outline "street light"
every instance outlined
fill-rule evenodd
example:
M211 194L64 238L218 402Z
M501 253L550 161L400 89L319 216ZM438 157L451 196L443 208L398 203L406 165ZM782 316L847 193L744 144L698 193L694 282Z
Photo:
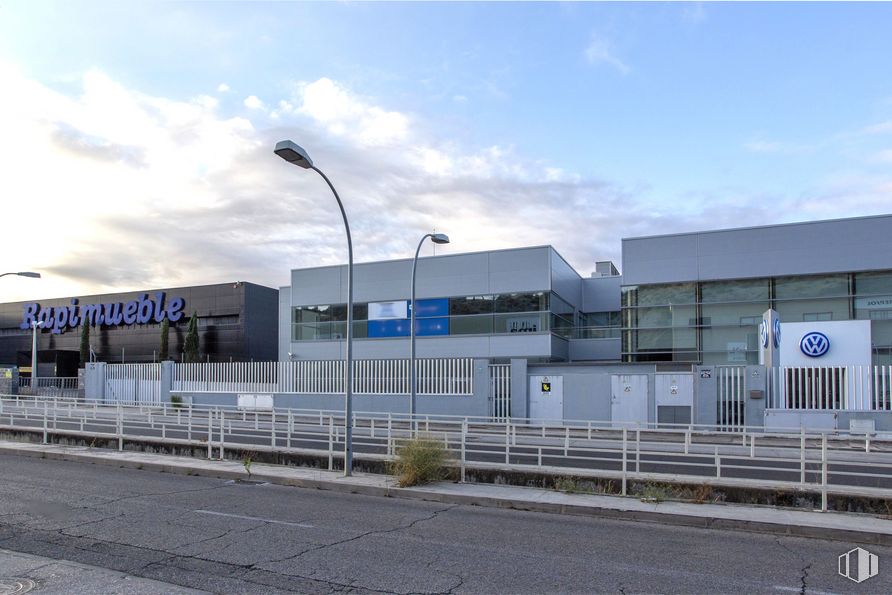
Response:
M37 369L37 328L43 326L44 322L42 321L32 320L31 324L32 326L32 355L31 378L31 390L33 395L36 389Z
M0 278L1 277L9 275L15 275L24 277L37 278L41 277L40 273L34 272L9 272L7 273L0 274Z
M348 253L347 286L347 312L345 390L345 438L344 461L344 475L349 477L352 473L352 447L353 435L352 412L353 377L353 254L352 239L348 221L344 207L338 193L329 179L321 170L314 166L312 160L304 149L290 140L284 140L277 143L274 152L283 159L302 168L314 170L325 180L335 197L343 219L346 233Z
M417 387L416 386L416 350L415 341L416 331L415 327L416 307L416 274L418 257L424 241L429 237L434 244L448 244L450 240L446 234L434 233L436 234L427 234L422 237L417 247L413 261L411 286L410 343L410 401L409 405L410 423L414 428L414 419Z

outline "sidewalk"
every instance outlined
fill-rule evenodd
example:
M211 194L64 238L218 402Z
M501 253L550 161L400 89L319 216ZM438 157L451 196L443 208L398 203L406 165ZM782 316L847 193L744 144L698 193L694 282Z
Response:
M78 563L0 549L0 595L36 592L46 595L58 594L65 595L72 593L125 593L131 595L180 595L199 594L204 592L154 580L137 577L116 571Z
M346 478L341 472L307 468L269 465L254 463L250 479L275 484L369 495L424 500L446 503L609 518L721 529L729 529L829 539L869 544L892 545L892 520L850 513L821 512L726 504L702 504L675 502L648 503L629 497L564 493L546 489L487 484L468 484L445 482L414 488L398 488L389 476L358 473ZM0 441L0 453L89 463L226 479L245 479L249 476L240 462L210 460L126 451L122 452L78 447Z

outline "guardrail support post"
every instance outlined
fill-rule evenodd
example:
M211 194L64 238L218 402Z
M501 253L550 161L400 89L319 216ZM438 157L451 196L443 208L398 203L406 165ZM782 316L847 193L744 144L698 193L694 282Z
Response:
M750 437L750 456L751 458L755 458L755 441L756 437L755 434L751 434Z
M220 409L219 420L220 425L219 440L219 460L224 460L224 443L225 411Z
M564 452L565 457L569 456L568 450L569 452L570 434L570 430L569 426L566 426L565 429Z
M640 426L636 430L636 463L635 467L636 473L640 472Z
M806 480L806 444L805 431L804 427L800 427L800 482L804 487Z
M461 435L461 444L460 467L460 480L463 484L466 479L466 472L465 468L466 452L467 424L467 419L462 420Z
M43 437L43 444L47 444L47 439L48 407L48 403L44 402Z
M121 451L123 450L123 411L120 404L120 401L118 401L117 414L117 423L118 445L118 450Z
M510 464L510 423L506 423L505 428L505 464Z
M213 410L208 409L208 420L207 443L207 449L208 447L207 455L207 459L210 460L212 459L212 443L213 439L212 428L212 420Z
M271 445L274 449L276 445L276 420L275 409L273 409L271 413Z
M828 483L828 471L827 448L827 437L826 433L822 433L822 455L821 453L822 460L822 504L821 511L826 513L828 506L828 495L827 491Z
M328 467L330 471L333 470L333 437L334 429L333 416L329 416L329 430L328 459Z
M291 447L291 436L293 432L293 413L291 409L288 409L287 435L286 442L286 447L290 449Z
M718 446L715 446L715 455L716 477L721 479L721 462L718 450Z
M627 495L627 428L624 427L622 431L622 469L621 492L623 496Z

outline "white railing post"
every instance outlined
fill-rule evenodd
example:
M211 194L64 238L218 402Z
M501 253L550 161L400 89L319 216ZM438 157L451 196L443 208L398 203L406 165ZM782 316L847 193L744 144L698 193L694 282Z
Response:
M635 467L636 473L640 472L640 426L636 428L636 452Z
M806 439L804 426L800 426L800 482L804 487L806 480Z
M506 423L505 428L505 461L506 465L510 463L510 424Z
M329 422L328 445L328 466L329 470L333 470L333 450L334 446L333 441L334 429L333 416L329 416Z
M118 450L121 451L123 450L123 411L120 404L120 401L118 401L117 414L117 423L118 445Z
M822 456L821 454L822 462L822 504L821 511L826 513L828 506L828 471L827 448L827 437L826 433L822 433Z
M291 448L291 438L293 431L293 413L291 409L288 409L287 433L286 444L286 448Z
M43 444L47 444L48 440L47 441L47 437L48 429L47 431L48 415L48 409L47 411L48 406L47 402L44 402L43 430Z
M721 479L721 461L719 455L719 447L715 445L715 457L716 477Z
M208 407L207 413L208 417L207 430L207 459L210 460L212 459L212 455L213 429L212 422L213 410Z
M276 419L275 408L271 412L271 445L274 449L276 446Z
M219 421L220 425L219 438L219 460L225 460L224 452L225 444L224 430L225 426L225 410L221 409L219 412Z
M461 435L461 443L460 466L460 480L463 484L466 480L466 471L465 467L466 455L467 423L467 419L462 420Z
M622 468L621 491L621 495L627 495L627 428L623 426L622 435Z

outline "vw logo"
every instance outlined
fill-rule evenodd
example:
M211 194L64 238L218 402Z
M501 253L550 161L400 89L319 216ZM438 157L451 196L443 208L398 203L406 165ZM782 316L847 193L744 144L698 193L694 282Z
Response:
M767 321L763 320L759 326L759 332L760 342L763 348L767 348L769 340L768 331L768 325Z
M778 349L780 348L781 338L781 326L779 318L775 318L774 322L773 335L774 348Z
M805 356L814 357L820 357L827 353L830 346L830 342L827 336L820 332L813 331L804 335L800 341L800 349Z

